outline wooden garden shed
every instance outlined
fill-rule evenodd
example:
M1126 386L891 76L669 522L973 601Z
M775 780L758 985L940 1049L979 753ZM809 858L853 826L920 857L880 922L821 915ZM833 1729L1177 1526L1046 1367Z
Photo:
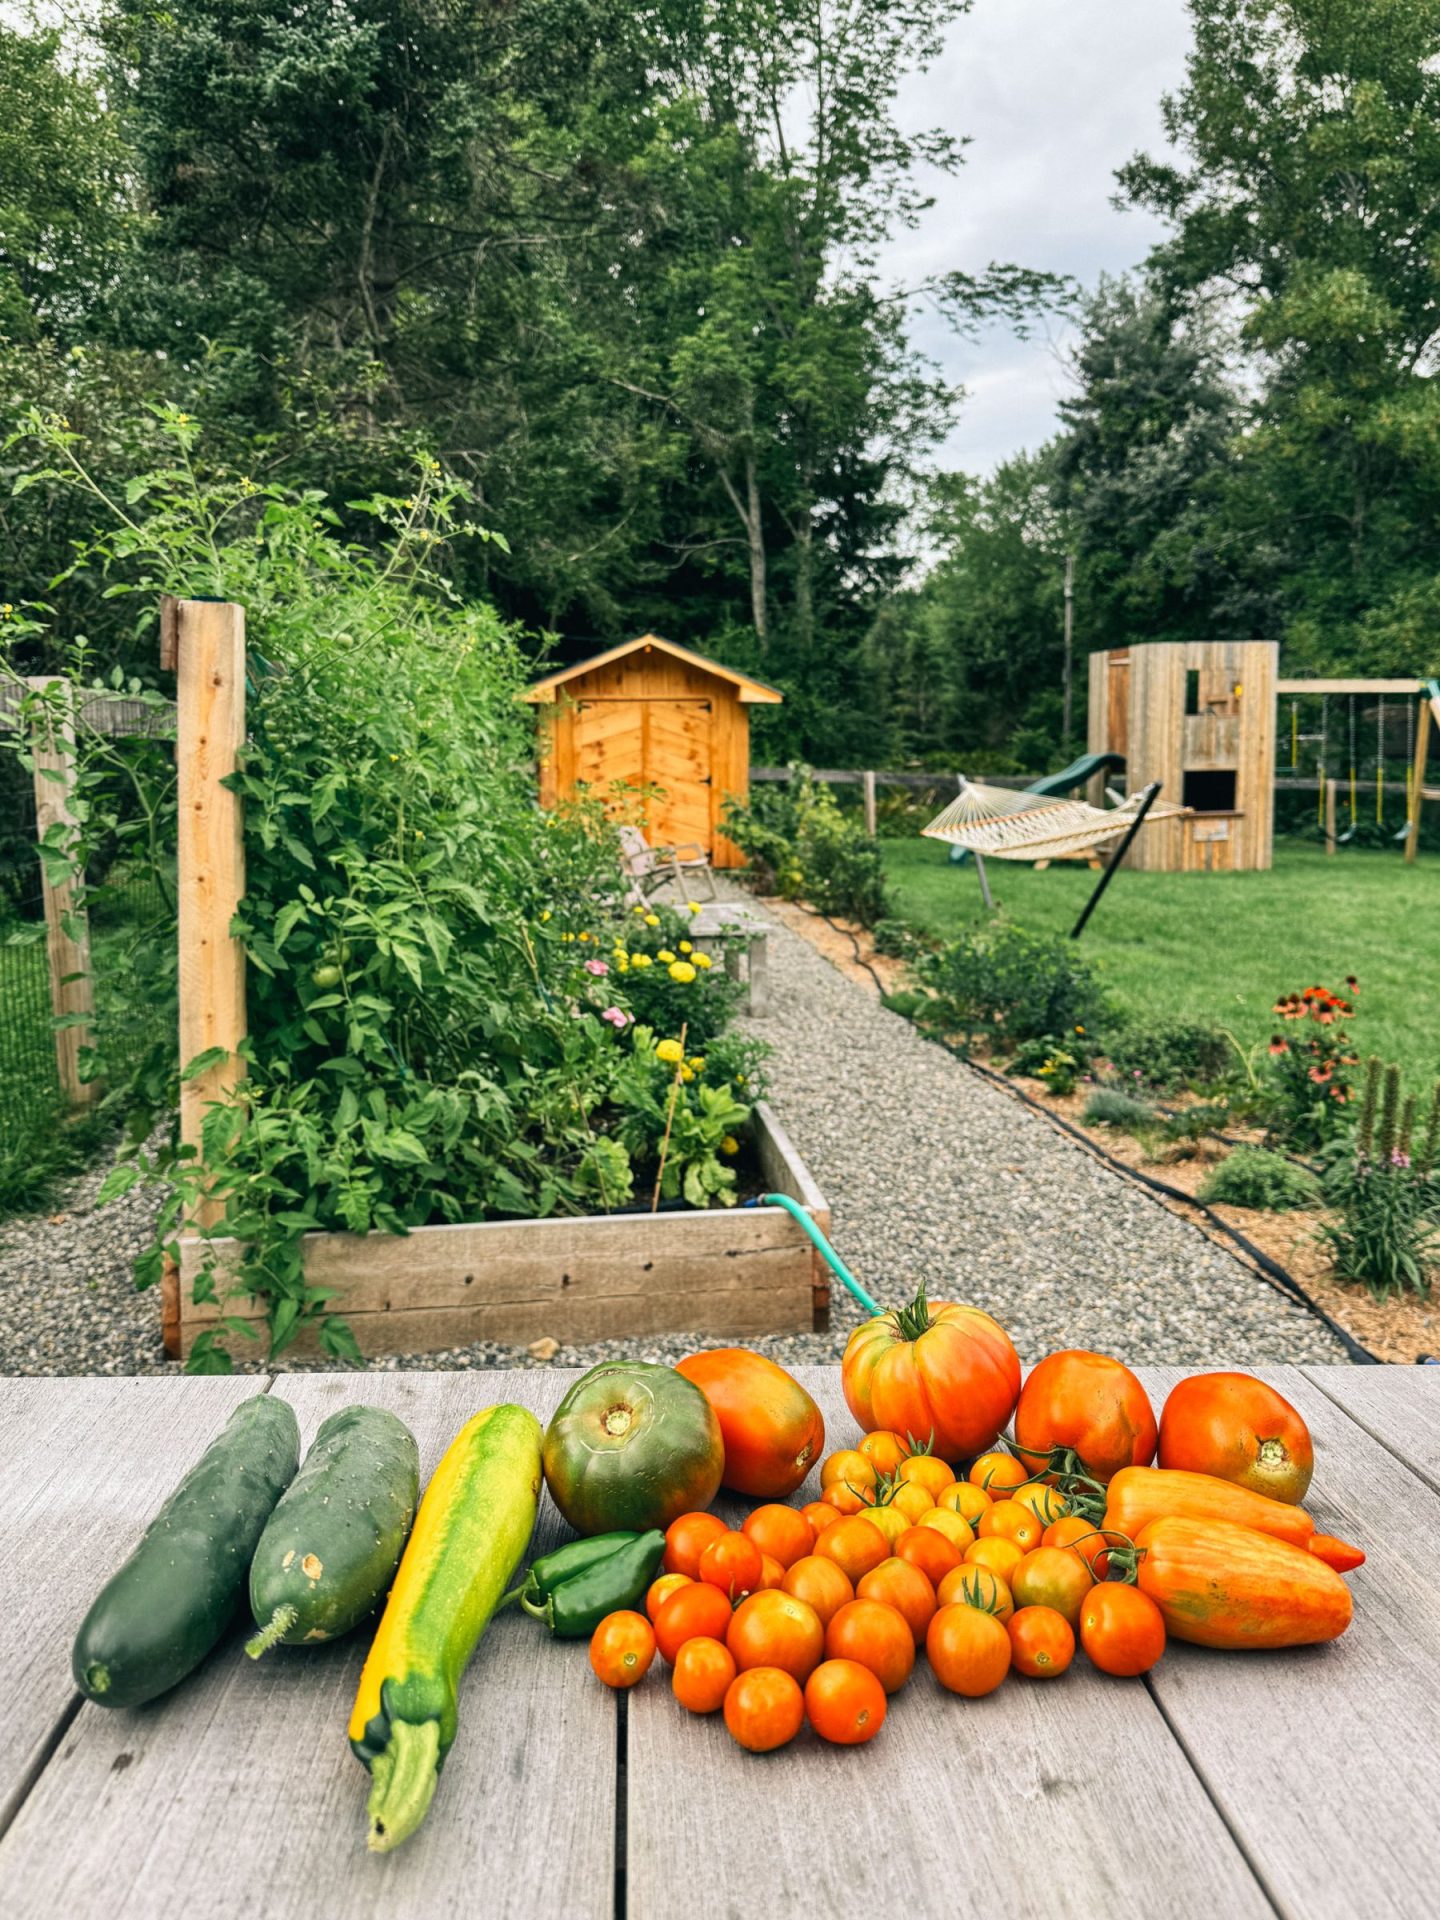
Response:
M653 634L645 635L547 675L522 696L541 708L540 799L547 807L583 788L614 805L624 804L615 784L651 790L642 808L642 824L653 845L701 845L716 867L743 865L743 855L720 831L725 799L747 799L750 754L748 709L751 704L779 704L783 696L769 685Z

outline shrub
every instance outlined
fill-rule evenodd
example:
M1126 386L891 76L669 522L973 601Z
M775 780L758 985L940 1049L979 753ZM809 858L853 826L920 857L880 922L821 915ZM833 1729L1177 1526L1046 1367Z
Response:
M1013 1076L1026 1076L1041 1079L1049 1092L1063 1098L1074 1092L1085 1064L1083 1056L1052 1036L1044 1036L1038 1039L1024 1042L1017 1049L1006 1072Z
M815 780L809 770L794 764L787 782L766 782L754 789L748 804L726 803L725 829L757 871L761 884L788 898L805 898L823 913L848 918L868 928L887 917L889 903L879 844L864 833L862 823L841 809L829 788Z
M1185 1108L1164 1117L1159 1130L1159 1140L1168 1151L1169 1157L1176 1160L1194 1158L1206 1136L1216 1133L1230 1121L1230 1108L1226 1102L1211 1102Z
M1299 1026L1293 1037L1276 1033L1270 1041L1260 1093L1269 1139L1302 1152L1314 1152L1349 1130L1349 1106L1356 1096L1351 1070L1359 1063L1343 1026L1353 1017L1357 984L1352 976L1346 981L1351 997L1346 998L1317 985L1282 997L1273 1008L1279 1019Z
M911 927L901 919L881 918L871 929L876 952L886 957L912 961L924 948L924 943Z
M1030 1040L1053 1040L1088 1058L1088 1037L1099 1027L1106 1009L1098 977L1072 941L1063 937L1035 934L1001 920L968 932L918 962L916 972L934 998L923 1014L927 1023L964 1036L968 1044L979 1035L1006 1052Z
M1278 1153L1241 1145L1209 1173L1198 1192L1198 1198L1206 1204L1220 1204L1260 1211L1285 1211L1317 1205L1320 1197L1319 1183L1314 1174Z
M1416 1103L1413 1096L1402 1102L1400 1068L1369 1060L1354 1141L1332 1151L1323 1182L1324 1197L1340 1217L1321 1226L1320 1237L1328 1244L1338 1277L1361 1284L1379 1301L1404 1292L1428 1295L1440 1251L1440 1184L1436 1177L1436 1155L1440 1140L1440 1083L1434 1088L1423 1138L1415 1144Z
M1103 1087L1092 1093L1083 1112L1082 1120L1085 1125L1110 1127L1117 1130L1140 1134L1150 1131L1158 1125L1160 1117L1148 1103L1119 1088Z
M689 909L655 905L634 908L615 935L610 954L601 956L611 967L615 996L631 1011L638 1022L662 1035L679 1035L683 1024L690 1052L704 1051L728 1026L746 989L706 953L696 951L688 936L691 917Z
M1130 1017L1105 1034L1106 1054L1115 1073L1158 1091L1169 1091L1219 1079L1230 1062L1231 1044L1222 1032L1201 1023L1180 1020L1146 1021Z

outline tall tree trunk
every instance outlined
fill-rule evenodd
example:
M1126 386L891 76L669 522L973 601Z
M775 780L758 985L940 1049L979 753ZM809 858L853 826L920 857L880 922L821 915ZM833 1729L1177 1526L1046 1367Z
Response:
M767 586L767 559L764 541L761 506L754 455L747 452L745 466L746 496L742 519L745 526L749 553L750 584L753 626L763 649L768 638Z
M810 508L807 504L801 510L795 525L795 607L797 639L802 649L807 651L812 647L814 637L813 563L813 525Z

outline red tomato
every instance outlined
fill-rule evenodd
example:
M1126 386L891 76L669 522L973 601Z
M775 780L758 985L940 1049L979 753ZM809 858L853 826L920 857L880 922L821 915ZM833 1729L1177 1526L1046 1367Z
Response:
M1118 1360L1088 1351L1066 1349L1043 1360L1027 1378L1015 1410L1014 1432L1017 1452L1038 1471L1046 1467L1053 1448L1073 1449L1089 1474L1105 1483L1124 1466L1149 1464L1155 1453L1158 1429L1148 1397L1136 1376Z
M726 1532L709 1543L700 1555L699 1580L718 1588L733 1600L759 1589L763 1582L763 1558L760 1548L742 1532Z
M935 1590L926 1575L913 1565L898 1557L892 1557L862 1577L857 1585L857 1598L878 1601L894 1608L906 1620L917 1646L921 1643L936 1608Z
M895 1544L895 1556L917 1567L935 1587L951 1571L962 1564L962 1550L937 1530L929 1527L914 1526L902 1533Z
M825 1626L841 1607L855 1598L854 1588L848 1577L832 1559L813 1554L798 1561L784 1574L783 1589L811 1606Z
M1049 1606L1033 1605L1020 1608L1005 1624L1011 1642L1013 1663L1017 1671L1030 1677L1044 1678L1059 1677L1072 1663L1075 1649L1075 1635L1068 1622Z
M1192 1376L1173 1388L1164 1405L1159 1428L1159 1466L1209 1474L1294 1506L1303 1501L1313 1473L1313 1445L1305 1420L1278 1392L1246 1373L1221 1372Z
M662 1574L648 1587L645 1603L645 1611L653 1624L663 1603L674 1592L686 1585L693 1584L689 1576L681 1574Z
M1081 1607L1093 1583L1089 1569L1080 1557L1061 1548L1042 1546L1027 1553L1007 1578L1017 1607L1021 1609L1036 1606L1048 1607L1061 1614L1073 1630L1078 1627Z
M849 1408L864 1431L884 1430L911 1435L922 1446L933 1439L933 1452L947 1462L971 1457L991 1446L1013 1411L1021 1380L1019 1359L1006 1332L992 1317L971 1306L928 1302L923 1286L910 1306L867 1320L850 1335L842 1361L842 1385Z
M590 1642L589 1656L593 1671L608 1686L615 1689L628 1689L642 1679L653 1659L656 1649L656 1635L650 1623L643 1615L623 1609L606 1616L596 1628Z
M655 1632L658 1649L665 1660L673 1665L680 1648L687 1640L697 1637L707 1637L725 1641L731 1615L731 1605L726 1595L709 1583L693 1582L670 1595L660 1607L655 1620Z
M725 1642L740 1672L759 1667L778 1668L789 1673L802 1685L823 1657L825 1629L817 1613L807 1603L787 1593L762 1591L748 1596L733 1613Z
M825 1636L825 1657L851 1659L873 1671L887 1693L896 1692L908 1678L914 1666L915 1644L908 1623L895 1608L877 1601L859 1598L838 1610L829 1622Z
M663 1562L664 1571L668 1573L682 1573L693 1579L698 1577L699 1560L705 1546L728 1531L724 1522L711 1512L694 1512L680 1515L666 1531L666 1549Z
M1080 1642L1091 1663L1107 1674L1129 1678L1149 1671L1161 1657L1167 1641L1164 1620L1155 1602L1132 1585L1113 1582L1095 1585L1087 1595L1080 1613Z
M696 1637L685 1642L678 1651L672 1675L672 1691L681 1705L694 1714L708 1714L719 1710L737 1671L735 1662L727 1647L719 1641L708 1637Z
M991 1614L965 1605L946 1605L936 1613L927 1632L926 1647L928 1661L941 1687L973 1699L993 1692L1007 1676L1012 1660L1011 1643L1005 1626Z
M866 1743L881 1729L887 1712L887 1699L883 1688L874 1674L853 1660L826 1660L813 1671L805 1686L804 1700L806 1713L812 1727L821 1738L834 1744L854 1745Z
M744 1521L742 1531L760 1547L761 1551L779 1561L783 1569L787 1568L796 1560L812 1552L815 1538L814 1530L798 1509L776 1504L768 1504L756 1508Z
M727 1728L741 1746L753 1752L767 1752L786 1744L799 1731L804 1719L804 1697L799 1684L789 1673L774 1668L756 1667L737 1675L724 1696L724 1717Z

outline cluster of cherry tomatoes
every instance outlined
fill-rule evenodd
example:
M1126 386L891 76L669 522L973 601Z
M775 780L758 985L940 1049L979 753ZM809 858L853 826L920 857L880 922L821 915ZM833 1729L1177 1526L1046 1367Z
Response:
M824 1461L821 1498L800 1508L762 1504L734 1531L708 1511L684 1514L668 1528L664 1569L646 1595L645 1612L612 1613L594 1632L591 1665L606 1685L628 1688L644 1677L658 1652L671 1669L671 1688L682 1706L695 1713L722 1711L732 1737L751 1751L768 1751L793 1739L807 1719L821 1739L859 1745L873 1738L885 1720L887 1699L906 1683L922 1648L941 1687L969 1698L991 1693L1012 1669L1037 1680L1058 1677L1072 1664L1078 1642L1093 1665L1110 1675L1133 1676L1150 1670L1165 1648L1165 1626L1156 1604L1132 1585L1106 1579L1105 1539L1089 1521L1069 1511L1061 1493L1006 1452L983 1453L961 1479L949 1465L891 1432L878 1431Z

